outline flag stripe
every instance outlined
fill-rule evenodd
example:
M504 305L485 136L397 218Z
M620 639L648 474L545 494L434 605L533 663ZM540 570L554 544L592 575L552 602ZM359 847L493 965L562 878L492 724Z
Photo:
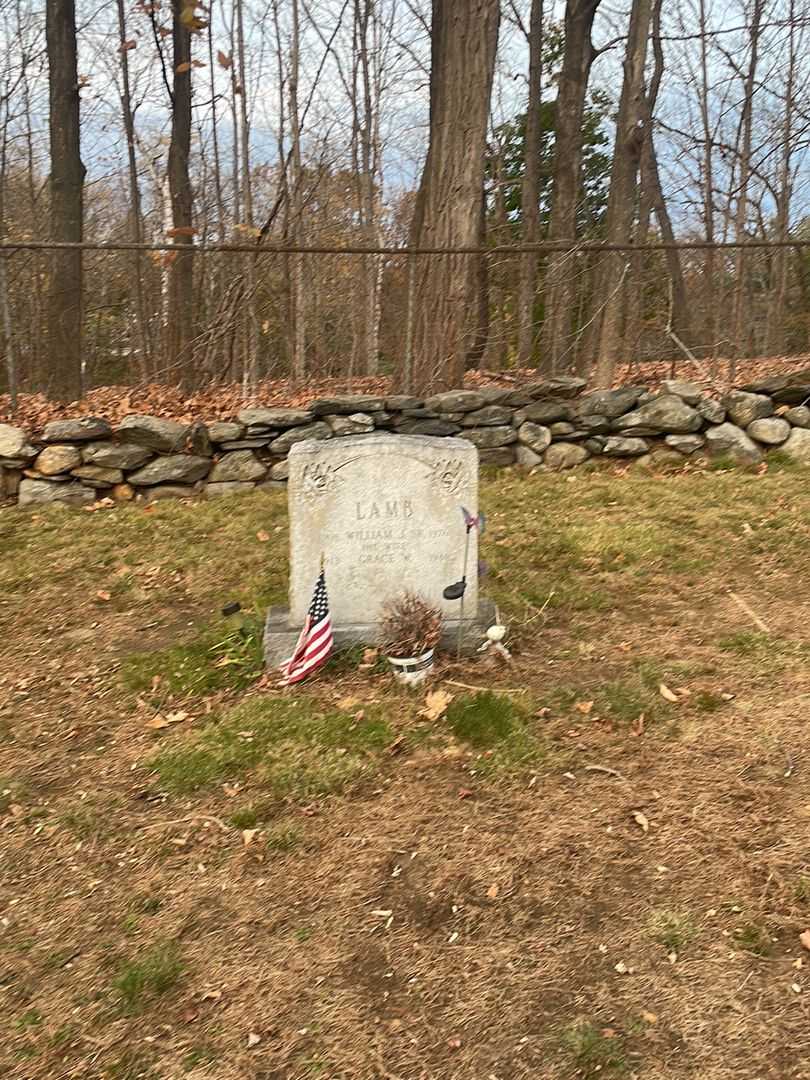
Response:
M282 685L291 685L300 681L322 664L332 650L334 642L324 572L321 570L303 628L290 658L282 664Z
M331 638L323 644L319 651L307 655L298 666L295 672L289 677L289 681L297 681L312 670L314 670L330 652L332 647L332 639Z
M323 656L328 653L332 645L331 637L320 646L315 646L307 651L302 657L296 667L297 670L303 667L309 668Z
M331 633L331 620L327 617L310 630L306 627L306 640L303 634L299 639L299 647L297 646L296 651L284 662L284 666L297 662L311 651L313 644L315 644L327 633Z
M292 684L300 681L319 666L331 651L332 645L331 639L320 653L310 658L298 668L296 674L289 676L286 682Z

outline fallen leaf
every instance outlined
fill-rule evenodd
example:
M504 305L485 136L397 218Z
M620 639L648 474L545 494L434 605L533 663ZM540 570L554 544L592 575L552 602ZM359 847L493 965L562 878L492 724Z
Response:
M178 710L177 711L173 711L166 714L165 718L168 724L173 724L182 722L189 718L189 715L186 711Z
M583 701L575 703L575 708L580 712L585 715L587 715L591 713L594 703L592 700L590 701Z
M658 1020L658 1016L654 1013L650 1012L646 1010L642 1010L641 1015L642 1019L647 1023L652 1024L656 1024Z
M471 798L474 796L474 792L472 790L465 788L460 788L458 792L458 798L463 799Z
M495 899L498 895L500 890L497 883L493 883L488 889L486 894L489 899Z
M457 1050L461 1048L462 1043L461 1038L455 1037L447 1040L447 1045L450 1049Z
M675 693L664 683L659 683L659 692L661 696L671 703L678 703L679 699Z
M96 594L97 598L102 601L107 602L111 600L111 595L108 591L104 590L98 590Z
M425 706L419 713L419 715L431 721L439 719L445 712L448 706L453 699L453 695L442 689L438 689L427 694L425 700Z
M259 530L256 534L256 538L261 542L268 542L270 539L270 535L264 530Z
M261 1042L261 1036L255 1033L249 1032L247 1040L247 1045L249 1049L254 1047Z
M628 973L628 966L622 961L620 961L614 965L614 969L617 973L622 974Z
M244 846L247 847L251 844L256 836L261 830L257 829L244 829L242 832L242 837Z
M810 951L810 930L804 930L799 936L799 940L802 945L806 950Z
M645 834L649 831L649 821L645 814L639 811L633 811L632 816L634 820L642 829Z
M145 722L145 727L154 730L159 730L164 729L170 726L169 720L159 714Z
M222 991L217 989L212 989L203 993L200 1000L205 1001L207 1000L218 1001L222 998Z

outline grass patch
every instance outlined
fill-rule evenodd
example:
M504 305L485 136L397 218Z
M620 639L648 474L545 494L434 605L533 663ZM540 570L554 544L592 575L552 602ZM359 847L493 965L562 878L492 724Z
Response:
M720 694L707 690L698 690L692 697L692 702L699 711L706 713L711 713L716 711L728 703Z
M40 1027L44 1021L44 1017L36 1008L25 1011L17 1020L15 1024L18 1029L25 1030Z
M527 714L507 695L484 690L473 694L460 695L451 702L446 713L446 722L455 737L480 752L474 771L478 775L513 769L542 760L545 756L545 750L529 729Z
M679 953L697 937L699 929L692 918L688 913L666 910L660 910L652 913L648 923L648 932L654 941L660 945L669 953Z
M259 618L244 619L239 627L219 627L208 630L199 639L158 652L134 655L125 660L121 669L122 682L130 690L140 693L152 690L157 685L161 691L180 696L202 696L223 689L245 689L263 672L262 632L264 626Z
M742 631L720 638L717 643L718 647L728 652L732 652L742 656L753 656L770 650L772 646L772 640L770 636L762 632L748 631Z
M589 1021L580 1021L565 1029L561 1037L561 1045L571 1058L580 1076L590 1078L610 1072L620 1074L626 1070L627 1064L621 1038L607 1028L601 1028Z
M448 707L446 715L447 722L454 735L459 739L478 749L489 748L506 739L515 731L520 722L519 712L508 695L484 691L473 694L461 695L453 700Z
M225 714L219 723L210 725L194 738L161 750L150 762L162 789L179 794L186 794L255 770L264 784L277 796L293 795L301 797L322 794L337 790L369 769L377 753L391 742L393 734L388 724L378 716L367 714L361 719L339 712L322 712L309 700L256 699L245 703ZM249 811L242 820L254 820Z
M113 984L122 1006L126 1012L137 1012L144 1008L148 1001L168 992L179 982L184 969L177 944L173 942L165 942L156 944L145 950L138 958L125 963Z
M773 952L774 944L770 935L764 927L754 923L749 923L735 929L733 937L736 944L742 950L761 957L766 957Z
M265 838L265 843L268 850L275 853L287 853L301 846L304 839L302 832L291 826L279 826L268 831Z
M794 888L794 894L796 899L799 903L810 904L810 878L803 877L799 879Z
M60 821L63 826L68 829L81 839L88 839L105 831L105 818L93 805L77 804L74 808L64 811L60 816ZM106 819L107 828L110 820Z

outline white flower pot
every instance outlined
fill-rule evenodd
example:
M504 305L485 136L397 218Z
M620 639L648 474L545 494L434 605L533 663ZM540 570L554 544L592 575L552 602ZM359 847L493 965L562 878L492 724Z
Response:
M422 684L434 665L434 650L432 649L418 657L400 658L388 656L387 658L397 681L404 685L414 687Z

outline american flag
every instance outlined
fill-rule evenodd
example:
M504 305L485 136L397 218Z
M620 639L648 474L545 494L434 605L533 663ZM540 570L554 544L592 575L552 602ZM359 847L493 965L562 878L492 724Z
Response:
M322 569L319 575L311 603L299 638L291 657L282 664L282 674L281 685L290 685L301 681L325 662L333 647L333 636L324 571Z

